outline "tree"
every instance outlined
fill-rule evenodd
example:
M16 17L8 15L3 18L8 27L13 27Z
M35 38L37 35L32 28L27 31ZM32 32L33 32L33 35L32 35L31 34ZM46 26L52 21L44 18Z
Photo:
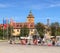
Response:
M22 29L21 27L20 36L21 36L25 37L29 35L29 30L25 25Z
M9 25L8 30L8 39L10 39L11 35L11 27Z
M51 26L51 35L54 36L55 36L55 34L56 30L54 26Z
M42 37L44 36L44 28L45 30L44 24L40 23L37 23L35 26L35 27L37 30L41 38Z
M60 28L59 26L56 32L59 37L60 35Z
M54 36L60 35L60 27L58 22L54 22L56 23L51 23L51 27L50 25L51 29L51 33L52 31L51 35Z
M0 39L2 39L3 35L3 31L4 30L0 29Z
M0 29L0 39L4 39L2 38L6 39L6 29L2 29L4 28Z
M14 27L9 25L8 30L8 38L9 40L12 36L13 31L14 32L13 28Z

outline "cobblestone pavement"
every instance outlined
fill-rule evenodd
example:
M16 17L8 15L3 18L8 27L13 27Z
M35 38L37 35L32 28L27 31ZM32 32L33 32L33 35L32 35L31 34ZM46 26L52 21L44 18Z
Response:
M60 47L52 46L43 46L31 45L24 45L16 44L12 45L7 42L0 42L0 53L60 53Z

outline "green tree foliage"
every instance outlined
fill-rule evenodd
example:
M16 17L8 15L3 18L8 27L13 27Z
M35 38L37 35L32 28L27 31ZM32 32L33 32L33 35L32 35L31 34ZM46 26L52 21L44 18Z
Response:
M4 29L0 29L0 39L4 39L2 38L6 39L6 29L2 30ZM3 35L3 33L4 33L4 34Z
M51 29L51 35L54 36L60 35L60 27L58 22L54 22L56 23L51 23L51 27L50 25Z
M53 26L51 26L51 35L54 36L55 36L56 28Z
M14 33L13 28L14 27L9 25L8 30L8 38L9 40L12 36L12 33Z
M60 28L59 26L56 30L56 35L59 36L60 36Z
M8 30L8 39L10 39L11 35L11 27L9 25Z
M29 35L29 30L25 25L22 29L21 27L20 36L25 37Z
M4 30L0 29L0 39L2 39L3 35L3 31Z
M44 28L45 30L44 24L40 23L37 23L35 26L41 38L42 37L44 36Z

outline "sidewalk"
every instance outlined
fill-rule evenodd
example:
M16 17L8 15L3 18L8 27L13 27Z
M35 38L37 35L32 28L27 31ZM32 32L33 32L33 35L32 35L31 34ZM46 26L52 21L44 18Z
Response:
M8 42L8 40L0 40L0 42Z

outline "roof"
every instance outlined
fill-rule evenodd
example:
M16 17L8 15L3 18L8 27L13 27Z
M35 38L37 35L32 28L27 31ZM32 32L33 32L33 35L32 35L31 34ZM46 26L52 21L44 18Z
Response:
M15 23L13 26L13 28L17 28L17 29L21 28L25 26L28 28L34 28L34 23L31 23L26 22L22 23Z
M28 17L26 18L34 18L34 17L31 11L30 10Z

